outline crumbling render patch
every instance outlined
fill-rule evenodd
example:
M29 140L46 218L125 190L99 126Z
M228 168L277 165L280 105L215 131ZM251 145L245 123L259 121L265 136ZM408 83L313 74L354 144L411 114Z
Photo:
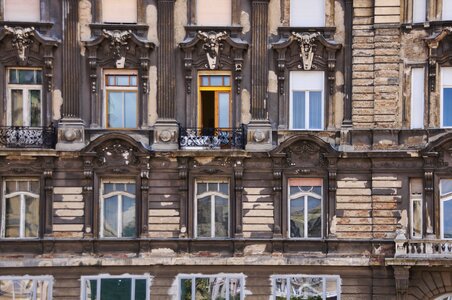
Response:
M242 27L242 34L245 34L249 32L250 30L250 21L249 14L247 12L243 11L242 10L240 18L240 22Z
M53 100L52 110L52 114L53 120L57 120L61 119L61 109L63 102L63 100L61 90L57 90L59 89L53 91L52 102Z
M91 37L91 30L89 26L90 23L92 23L91 4L92 3L88 0L81 0L79 6L79 23L80 39L81 55L84 56L85 54L85 49L81 42L86 41L88 41Z
M249 123L251 119L250 108L251 110L250 98L250 94L248 90L247 89L243 89L241 95L241 120L243 124L249 124Z
M281 26L280 13L281 9L280 4L281 0L271 0L269 4L268 24L269 30L269 34L277 35L278 34L278 30L276 29Z
M268 92L271 93L277 93L278 89L278 83L277 76L275 72L270 70L269 72L268 79Z
M179 0L175 2L175 14L174 12L175 28L174 30L175 34L175 41L176 43L175 47L178 47L178 44L181 43L184 39L186 34L185 30L185 26L187 23L187 0Z
M149 85L148 106L148 125L151 126L155 125L156 122L158 118L157 111L157 67L155 66L150 66L149 71Z
M157 12L157 8L153 5L148 5L146 9L146 22L149 27L148 31L148 35L147 37L149 41L154 43L157 48L159 45L158 35L157 30L157 19L158 17Z

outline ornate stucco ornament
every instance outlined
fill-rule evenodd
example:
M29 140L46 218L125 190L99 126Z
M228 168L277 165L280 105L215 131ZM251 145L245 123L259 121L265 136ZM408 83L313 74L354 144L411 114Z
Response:
M292 32L293 37L296 39L299 45L300 49L300 56L302 60L302 65L304 70L311 70L316 46L316 40L319 35L319 33L300 33Z
M129 45L128 41L132 35L132 31L130 30L125 31L115 30L111 31L104 29L103 32L104 36L109 40L109 46L116 61L116 68L124 68L125 62L125 58L126 54L129 49Z
M8 26L4 26L4 27L7 31L8 32L13 35L12 41L12 48L17 49L19 58L22 62L26 62L26 51L27 49L33 42L32 36L34 35L34 30L36 30L32 27L26 28L19 27L15 27L13 28Z
M211 70L216 69L218 64L217 63L218 58L220 49L220 43L229 35L225 32L218 32L220 33L212 32L204 32L198 31L197 35L200 40L204 41L203 49L206 53L207 57L208 65Z

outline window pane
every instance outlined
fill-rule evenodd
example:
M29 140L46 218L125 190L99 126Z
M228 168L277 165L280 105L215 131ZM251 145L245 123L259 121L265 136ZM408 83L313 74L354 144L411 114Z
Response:
M11 90L11 98L12 104L11 102L12 114L12 125L15 126L24 126L23 117L23 108L24 110L23 103L23 91L21 90Z
M304 237L304 205L304 198L297 198L299 199L294 199L290 201L290 237Z
M229 184L227 183L221 183L219 184L220 188L220 193L227 195L229 195Z
M192 292L191 290L192 286L192 280L190 279L181 279L181 283L180 281L181 287L181 300L192 300L192 296L191 298Z
M36 300L46 300L51 298L49 298L50 294L50 286L49 281L45 280L39 280L38 282L37 280L36 296Z
M325 26L325 0L317 0L313 1L305 0L290 0L290 26L305 27L321 27Z
M308 237L321 237L321 200L312 197L308 197Z
M197 25L210 26L227 26L231 25L231 13L232 9L231 0L214 0L216 1L208 0L196 0L196 11Z
M230 278L229 281L229 286L230 292L229 290L230 298L228 299L233 300L240 300L241 298L241 283L240 279L236 278Z
M443 91L443 109L442 107L443 113L443 126L452 126L452 88L444 88Z
M123 97L123 93L121 92L109 92L108 95L108 127L117 128L122 128L123 126L123 118L122 114L123 110L123 103L122 99Z
M121 278L119 279L101 279L101 300L107 299L124 300L135 300L131 298L131 290L132 278Z
M27 190L33 193L38 195L39 193L39 182L37 181L31 181L29 182L30 188Z
M30 90L29 92L30 106L30 126L41 126L41 92L38 90Z
M310 92L309 95L309 107L310 105L309 114L309 128L312 129L321 129L322 127L322 105L321 92Z
M112 183L105 183L104 186L104 190L103 194L107 194L113 191L115 191L114 184Z
M25 204L26 205L25 210L25 237L38 237L39 221L39 201L37 198L33 198L28 196L24 196L26 201Z
M126 191L130 193L135 194L135 184L133 183L128 183L130 184L126 184Z
M201 86L209 86L209 76L201 76Z
M425 22L426 18L426 0L413 0L413 23Z
M33 280L20 280L16 279L9 282L11 282L9 292L11 296L12 297L8 299L16 299L33 300Z
M220 190L218 188L218 183L216 182L212 182L214 183L208 183L208 191L216 191Z
M208 299L219 300L227 299L226 298L226 291L227 287L225 286L226 278L218 277L216 278L209 278L210 283L210 287L209 288L210 294Z
M103 232L104 237L117 237L118 235L118 230L117 232L118 224L118 200L117 196L112 196L114 197L106 198L104 201L104 234Z
M130 76L130 86L137 86L137 76Z
M147 292L146 287L146 280L142 279L136 279L135 282L135 299L133 300L146 300L146 296Z
M114 23L137 23L137 0L102 0L102 18L103 22Z
M115 86L116 82L115 84L115 77L116 76L110 75L108 76L107 77L107 85L111 86Z
M228 200L229 199L216 196L215 199L215 237L227 237L228 235L228 214L229 210L228 205Z
M129 77L128 75L124 76L119 75L117 76L116 77L116 85L119 86L129 86Z
M210 85L213 86L223 86L223 76L210 76Z
M9 83L14 84L15 84L19 83L18 74L18 70L16 69L11 69L9 73L10 74L9 79Z
M210 196L209 196L199 199L198 198L197 211L197 236L200 237L211 237L211 201Z
M326 293L327 299L337 299L338 293L338 282L336 278L326 278Z
M20 237L20 196L14 196L16 197L6 198L5 205L6 205L5 210L5 237Z
M322 299L323 289L323 282L322 278L316 277L294 277L290 279L291 289L291 294L290 292L291 298L289 299L294 299L291 297L301 297L298 299Z
M452 216L452 200L448 200L443 202L443 210L444 208L443 215L443 234L444 238L452 238L452 218L449 216Z
M17 185L17 181L6 181L6 187L5 194L8 194L18 191Z
M445 195L451 193L452 193L452 180L448 179L443 179L445 180L441 180L440 183L441 195Z
M35 70L19 70L19 83L22 84L35 84L37 83L35 75Z
M207 184L205 183L198 183L197 186L197 194L199 195L205 192L206 192L207 188Z
M5 0L5 13L4 17L5 21L14 21L35 22L40 22L40 0Z
M230 110L229 107L229 93L220 93L218 94L219 100L219 109L218 107L219 113L219 127L222 128L226 128L230 126L229 115Z
M98 300L97 297L97 280L87 280L86 283L86 293L85 291L86 300Z
M274 295L276 298L276 300L283 300L287 299L287 295L288 293L287 289L288 289L287 279L283 278L278 278L276 279L275 280Z
M230 76L223 76L224 82L224 86L230 86Z
M137 99L136 95L138 95L134 92L126 92L125 95L125 105L124 103L125 111L125 128L136 128L137 126Z
M196 278L195 281L196 294L195 299L210 299L208 300L212 299L210 293L209 294L210 283L210 279L208 278Z
M123 216L123 222L122 227L123 225L122 231L123 229L122 236L125 237L134 237L136 234L136 221L135 214L136 216L135 203L135 199L130 198L126 196L123 196L123 212L122 210Z
M300 92L294 91L293 94L293 112L292 110L293 123L292 125L293 129L305 129L305 115L306 111L305 104L305 92Z
M450 0L443 0L442 15L442 20L452 20L452 1Z

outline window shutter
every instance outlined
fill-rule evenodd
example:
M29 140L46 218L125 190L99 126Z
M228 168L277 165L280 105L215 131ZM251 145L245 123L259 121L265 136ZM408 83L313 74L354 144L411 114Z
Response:
M313 1L309 0L290 0L290 26L295 27L325 27L325 0L317 0Z
M137 23L137 0L102 0L102 21L106 23Z
M208 26L231 26L232 7L231 0L196 0L197 6L196 11L197 25Z
M4 5L5 5L4 10L4 21L13 21L36 22L40 22L40 0L5 0Z
M411 79L411 128L424 128L424 68L412 68Z

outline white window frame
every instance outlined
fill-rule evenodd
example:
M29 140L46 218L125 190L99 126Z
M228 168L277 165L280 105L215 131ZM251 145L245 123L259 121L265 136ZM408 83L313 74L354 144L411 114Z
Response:
M291 239L311 239L315 240L322 239L323 235L324 220L323 215L324 198L323 187L323 183L319 186L321 190L321 194L320 198L316 193L304 192L300 191L294 195L290 195L290 187L296 185L290 185L290 179L322 179L320 178L289 178L288 181L288 198L287 196L288 202L287 208L288 214L287 227L288 237ZM291 230L290 232L291 224L290 225L291 217L291 201L295 199L300 197L304 197L304 220L305 218L304 227L304 237L291 237ZM320 237L308 237L308 222L305 222L308 218L308 197L312 197L320 200L321 212L320 211L321 225L321 233Z
M33 282L33 300L37 299L36 295L37 291L37 282L40 281L47 281L48 283L48 288L49 286L48 292L47 299L40 299L43 300L52 300L53 298L53 286L54 280L53 276L48 275L38 276L32 276L26 275L24 276L0 276L0 281L8 281L15 280L19 281L26 280L32 280ZM10 300L14 300L14 297L13 299Z
M326 1L330 0L317 0L313 1L305 0L290 0L290 18L289 22L291 27L325 27L326 17ZM312 12L313 5L319 5L316 9L320 8L322 11L318 12L320 16ZM302 8L304 6L308 6L311 8L306 12L298 13L298 9ZM300 4L302 1L307 3ZM296 4L294 3L299 2Z
M106 239L129 238L133 237L123 237L122 234L123 217L122 212L123 203L122 202L122 197L125 196L135 199L135 219L138 217L136 212L137 206L137 189L136 181L132 179L126 179L101 179L101 185L99 197L100 197L100 223L99 234L100 238ZM118 196L117 223L117 228L118 236L114 237L104 237L104 203L105 199L115 195ZM135 184L135 195L124 191L115 191L104 195L104 185L105 183Z
M33 181L38 183L40 187L40 180L31 178L8 178L3 180L2 197L2 215L1 237L7 239L35 239L39 238L39 218L38 219L38 233L36 237L25 237L26 205L25 196L29 196L38 200L38 205L40 205L40 195L29 192L24 191L14 192L10 194L6 194L6 182L11 181L17 182L20 181L28 182L28 184ZM6 231L6 199L9 198L14 197L19 195L20 199L20 233L18 237L5 237Z
M325 122L325 96L324 77L325 75L323 71L290 71L290 94L289 117L289 130L299 130L320 131L324 130ZM306 92L305 103L305 128L294 128L293 125L294 116L293 105L293 92ZM309 92L321 92L321 124L320 128L310 128L309 125L310 118L309 117L309 108L310 110L309 101Z
M42 84L9 84L9 75L11 70L26 70L41 71L42 76L42 80L44 80L43 76L44 76L42 69L38 68L31 68L15 67L7 68L6 78L7 92L7 126L12 126L13 121L12 114L12 90L22 90L23 96L23 119L24 127L28 127L31 126L31 102L29 96L29 90L40 90L40 105L41 103L40 112L40 127L43 123L43 93Z
M229 279L240 279L240 300L243 300L245 297L245 275L238 273L219 273L217 274L178 274L176 278L178 287L178 292L177 299L181 299L180 298L182 294L182 289L181 280L192 280L191 290L192 300L196 300L196 293L193 293L193 291L196 291L196 279L200 278L204 279L205 278L209 279L214 278L225 278L226 281L225 286L229 287ZM229 288L227 289L226 299L229 299Z
M101 0L102 2L102 7L101 18L103 23L122 24L137 24L138 22L138 1L140 0L121 0L124 2L128 2L135 1L135 12L134 16L130 19L126 20L120 18L123 17L120 12L118 16L113 16L113 18L112 19L110 15L110 20L107 20L105 15L106 9L103 8L109 4L103 2L110 1L112 0Z
M441 179L440 182L440 189L439 187L440 193L440 238L444 240L452 240L452 238L445 238L444 235L444 222L445 218L444 213L444 202L451 201L452 201L452 192L446 195L443 195L441 181L448 181L452 180L452 179ZM450 216L447 217L450 218Z
M415 23L421 23L426 22L427 14L427 0L412 0L412 22Z
M420 180L422 183L422 179L421 179L414 178L410 180L410 227L409 225L410 231L410 237L413 239L422 239L423 235L423 213L422 215L423 207L423 193L413 193L412 188L412 184L415 183L411 180ZM420 235L418 236L414 236L414 203L416 202L420 202L421 213L420 216L420 222L421 226L420 231Z
M226 179L211 180L207 180L198 179L195 180L194 209L194 238L207 239L215 238L218 239L229 238L231 235L231 204L230 181ZM206 196L210 196L211 210L211 219L210 217L211 225L211 237L198 237L197 227L198 223L198 216L197 212L198 202L199 199ZM224 237L217 237L215 234L215 228L216 230L214 219L215 221L215 196L223 197L228 199L228 236ZM197 195L198 183L210 183L208 184L217 183L217 184L224 183L228 183L228 188L229 194L227 195L219 193L221 192L211 191L207 191L202 194Z
M96 299L101 300L109 300L107 299L100 299L101 287L101 279L132 279L131 290L131 299L135 299L135 280L146 280L146 300L150 300L150 290L153 278L150 274L146 273L143 275L134 275L126 274L118 275L102 274L91 276L81 276L81 291L80 300L90 300L86 298L87 281L93 280L97 280L97 292Z
M42 17L41 14L41 0L34 0L38 3L34 3L37 4L38 6L38 18L29 19L25 19L21 18L17 19L14 17L9 17L7 13L6 4L6 0L0 0L2 1L1 5L2 5L4 9L3 14L3 19L4 21L21 22L40 22ZM29 10L31 6L28 6L28 8ZM16 0L9 0L12 1L18 1Z
M411 68L411 108L410 125L411 129L420 129L424 128L424 116L425 94L424 96L425 90L425 71L423 67L421 68Z
M286 274L282 275L273 275L271 276L272 288L272 295L271 299L276 300L276 280L280 279L284 279L287 280L289 287L287 288L287 292L290 293L290 278L322 278L323 284L323 293L322 298L325 300L327 295L326 294L326 280L329 279L335 279L337 288L336 289L337 296L337 300L341 300L341 289L342 281L339 275L316 275L296 274ZM290 294L289 294L285 297L290 300Z
M444 89L447 88L451 88L452 90L452 67L442 67L441 70L441 80L440 97L441 99L440 112L441 128L452 128L452 124L447 126L444 125L443 115L444 101ZM452 0L447 0L450 1Z

